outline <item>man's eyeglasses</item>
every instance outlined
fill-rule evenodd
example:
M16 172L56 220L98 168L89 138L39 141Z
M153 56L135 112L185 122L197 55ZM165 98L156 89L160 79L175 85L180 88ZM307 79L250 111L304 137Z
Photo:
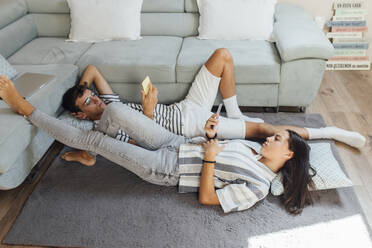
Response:
M91 96L87 97L83 104L84 106L88 106L91 102L91 98L95 96L97 96L97 92L93 90L91 92Z

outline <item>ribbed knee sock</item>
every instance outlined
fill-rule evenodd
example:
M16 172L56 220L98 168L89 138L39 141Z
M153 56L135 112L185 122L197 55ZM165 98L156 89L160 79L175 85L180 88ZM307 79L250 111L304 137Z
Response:
M242 114L238 105L236 95L232 96L232 97L224 99L223 100L225 107L227 115L230 118L237 119L241 119L245 121L253 122L257 122L257 123L261 122L265 122L262 119L258 118L252 118Z

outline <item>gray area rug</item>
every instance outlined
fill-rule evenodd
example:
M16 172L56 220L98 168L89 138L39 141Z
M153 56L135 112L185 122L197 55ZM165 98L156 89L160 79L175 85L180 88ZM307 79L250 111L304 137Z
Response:
M338 220L361 214L364 225L368 226L352 187L320 191L314 205L306 207L301 215L293 216L286 213L278 197L270 195L250 209L242 212L224 214L220 206L203 206L198 203L197 194L179 194L176 187L162 187L145 182L130 172L99 156L96 165L92 167L69 165L57 157L32 194L3 242L7 244L39 245L65 247L256 247L248 240L252 237ZM272 113L253 113L250 115L260 117L273 124L291 124L310 127L326 126L321 116L316 114ZM340 158L332 141L332 149L337 160L341 163ZM369 228L366 234L371 237L372 232ZM62 152L70 150L66 146Z

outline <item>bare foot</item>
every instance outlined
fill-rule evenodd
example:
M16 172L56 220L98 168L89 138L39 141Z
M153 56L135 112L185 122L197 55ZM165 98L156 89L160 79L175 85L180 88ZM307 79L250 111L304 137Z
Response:
M0 97L16 112L22 115L26 115L26 116L30 115L33 111L34 107L21 96L19 94L14 85L6 76L2 75L0 77Z
M94 165L96 161L95 157L90 155L90 154L85 151L74 151L70 152L67 152L60 157L66 161L72 162L70 161L77 162L78 162L86 166L92 166Z

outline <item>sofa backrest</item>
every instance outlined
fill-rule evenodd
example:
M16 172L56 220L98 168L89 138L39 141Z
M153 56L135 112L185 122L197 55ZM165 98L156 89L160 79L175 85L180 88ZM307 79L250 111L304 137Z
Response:
M0 54L6 58L10 56L26 44L37 36L37 31L30 16L27 15L27 6L24 0L1 0L0 3Z
M38 36L43 37L68 37L70 29L70 10L66 0L0 0L0 54L7 58L17 51L28 42ZM150 35L155 36L159 35L166 36L177 36L181 37L194 36L198 35L199 16L197 3L196 0L143 0L141 19L141 35L144 36ZM275 20L286 20L287 12L296 12L300 16L305 16L305 11L299 7L288 4L282 3L276 6Z
M143 0L141 19L141 36L152 35L181 36L179 37L193 36L198 35L197 30L199 19L198 13L186 13L184 0ZM70 11L66 0L25 0L27 4L29 13L34 20L39 36L54 36L67 37L70 29Z

